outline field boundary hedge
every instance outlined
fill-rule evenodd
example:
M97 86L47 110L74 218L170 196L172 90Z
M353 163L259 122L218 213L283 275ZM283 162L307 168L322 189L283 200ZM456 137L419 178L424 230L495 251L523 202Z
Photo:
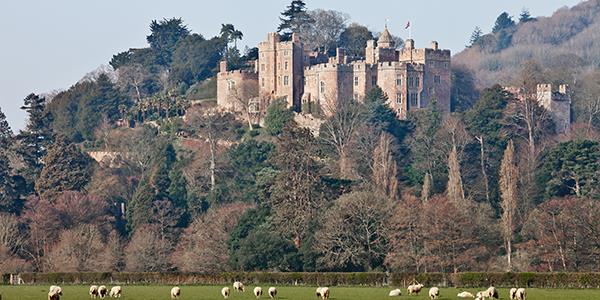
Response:
M498 287L565 288L600 288L600 273L504 273L476 272L454 273L421 273L417 274L407 273L363 272L346 273L336 272L230 272L218 274L184 273L151 273L123 272L91 272L87 273L22 273L21 277L26 284L86 284L97 283L140 284L190 284L213 285L226 285L238 280L250 285L259 283L263 284L288 285L331 286L406 286L415 280L428 286L451 287L484 287L492 285ZM3 274L2 279L2 284L8 284L9 274Z

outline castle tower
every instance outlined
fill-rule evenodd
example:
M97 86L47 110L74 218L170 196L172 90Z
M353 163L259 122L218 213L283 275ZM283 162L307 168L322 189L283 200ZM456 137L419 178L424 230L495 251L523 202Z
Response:
M382 48L393 48L395 47L395 43L387 27L387 25L385 25L384 31L383 31L378 40L378 46Z
M555 127L557 133L565 133L570 129L571 117L570 113L571 103L571 99L569 86L565 84L559 86L557 91L553 90L553 86L550 84L539 84L537 87L537 102L549 112L554 123Z

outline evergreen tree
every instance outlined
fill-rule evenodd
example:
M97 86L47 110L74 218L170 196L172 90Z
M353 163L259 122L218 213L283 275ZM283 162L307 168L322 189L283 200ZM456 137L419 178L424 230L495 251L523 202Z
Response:
M455 206L466 209L468 207L465 202L465 196L460 168L460 163L458 157L456 145L453 145L452 149L448 157L448 172L447 195L448 199L453 202Z
M269 105L265 118L265 124L267 133L274 136L280 134L285 126L292 121L294 116L293 111L287 108L287 103L283 100L280 99L275 101Z
M363 102L366 104L367 113L367 119L368 123L390 134L395 137L397 142L402 142L408 133L409 131L407 122L399 120L396 114L387 104L388 98L380 87L376 86L368 91Z
M11 143L12 137L13 139L13 134L5 115L0 108L0 152L8 150L8 148Z
M532 21L533 21L537 20L531 16L530 12L526 9L524 8L521 12L519 17L519 21L520 23L524 23Z
M497 18L495 22L495 24L492 30L493 33L497 33L503 30L511 28L515 26L515 22L513 21L511 16L506 12L502 12Z
M513 237L516 227L516 218L518 194L517 188L518 178L518 170L515 159L515 151L513 142L510 140L504 154L501 167L500 176L500 186L502 201L501 205L502 209L501 225L507 254L507 271L512 271L512 263L511 259L512 255L512 247Z
M12 169L10 165L10 161L3 151L0 148L0 212L16 213L20 206L18 202L19 195L15 189L15 184L13 180L12 174Z
M47 154L44 158L44 166L35 185L36 192L43 198L48 200L52 200L60 193L66 191L79 191L84 188L91 178L92 160L89 156L81 152L77 145L71 143L63 138L58 138L50 147Z
M469 43L467 47L471 47L477 44L482 36L483 34L483 32L479 26L476 26L469 40Z
M46 102L44 98L32 93L24 99L24 105L20 108L28 113L28 123L25 130L21 131L16 137L18 142L17 153L22 159L25 165L22 171L23 176L31 187L39 175L43 167L42 159L46 154L48 147L52 142L53 134L51 127L51 115L45 111Z
M300 0L293 0L289 6L280 14L282 15L280 18L281 23L278 28L277 32L282 34L282 40L290 40L292 33L298 33L303 27L307 26L312 22L312 18L308 14L306 10L304 1Z
M155 196L154 190L149 183L148 178L142 178L129 202L126 210L127 220L127 228L129 233L132 234L141 225L149 223L150 219L150 212Z
M147 41L152 49L156 52L156 63L160 65L167 66L171 63L172 55L178 42L188 36L190 32L186 25L183 24L183 20L180 18L165 19L161 20L162 21L153 20L150 25L151 34L147 37Z
M176 207L188 210L187 209L187 200L188 196L187 189L187 181L183 175L180 167L175 167L170 171L169 176L170 184L168 190L167 189L169 199L170 199Z
M345 49L348 56L361 57L365 57L365 46L368 40L373 40L374 38L373 34L367 27L354 23L353 23L344 30L340 35L339 42L339 46Z

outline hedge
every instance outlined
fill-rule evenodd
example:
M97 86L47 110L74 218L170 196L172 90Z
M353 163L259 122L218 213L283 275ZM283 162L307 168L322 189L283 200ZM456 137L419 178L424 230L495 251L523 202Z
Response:
M452 287L484 287L492 285L498 287L512 287L516 286L538 288L600 288L600 273L490 273L480 272L450 273L421 273L417 274L403 273L366 272L344 273L326 272L322 273L298 272L231 272L219 274L175 273L97 272L95 273L24 273L20 275L26 284L79 284L102 283L137 284L190 284L219 285L228 284L238 280L248 284L267 283L279 285L344 286L406 286L416 281L429 286ZM8 283L9 274L3 274L2 279L4 285Z

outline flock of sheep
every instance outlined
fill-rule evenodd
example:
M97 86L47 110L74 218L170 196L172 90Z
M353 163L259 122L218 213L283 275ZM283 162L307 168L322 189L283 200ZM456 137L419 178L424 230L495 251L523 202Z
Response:
M119 298L123 295L121 286L114 286L108 291L107 287L103 285L92 285L89 290L90 297L94 299L98 297L102 298L109 297ZM498 290L492 286L485 290L477 292L475 296L468 291L464 291L457 294L458 298L474 298L477 300L484 300L490 298L498 299L499 295ZM525 288L512 288L509 292L509 298L512 300L525 300L526 292ZM61 286L52 285L49 290L48 300L60 300L60 297L63 295ZM424 287L422 283L408 285L407 291L409 295L418 295ZM329 287L318 287L316 290L316 296L320 299L329 299L330 291ZM440 291L438 287L431 287L428 294L431 300L436 299L440 296ZM178 299L181 294L181 288L176 286L171 289L170 293L171 299ZM237 281L233 283L234 292L244 292L244 286L242 282ZM268 296L273 300L277 294L277 288L273 287L269 287L267 291ZM230 295L230 290L228 286L221 289L221 295L227 300ZM258 300L263 294L262 287L255 287L253 293ZM389 296L401 296L401 289L395 289L389 292Z
M464 291L457 294L457 297L462 298L474 298L477 300L482 300L490 298L498 299L499 295L498 290L493 286L483 291L479 291L474 295L468 291ZM509 292L509 298L512 300L525 300L526 294L526 290L523 288L511 288ZM418 295L425 285L422 284L412 284L408 286L407 291L409 295ZM438 287L431 287L428 294L431 300L436 299L440 296L440 291ZM389 292L389 296L401 296L401 289L395 289Z

